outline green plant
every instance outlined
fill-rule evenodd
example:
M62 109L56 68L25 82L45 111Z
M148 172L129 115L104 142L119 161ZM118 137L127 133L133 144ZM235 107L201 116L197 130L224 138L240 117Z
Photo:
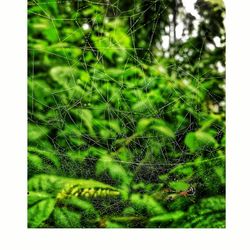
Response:
M34 228L38 227L51 228L64 227L68 228L99 227L112 228L129 227L225 227L225 137L224 74L219 72L216 66L218 62L223 62L223 48L210 52L200 44L201 37L191 37L185 42L178 41L170 47L171 57L164 56L152 34L151 44L147 50L144 40L134 42L136 37L147 37L152 27L139 26L142 30L136 34L132 31L137 25L131 21L140 9L145 7L140 1L136 1L132 9L125 10L121 0L107 5L86 1L48 2L44 0L29 1L29 27L28 132L28 226ZM223 28L207 29L205 21L200 23L198 32L208 31L217 36L223 36ZM204 20L214 22L213 15L222 16L223 10L210 4L209 15ZM160 9L154 7L155 14L160 13ZM181 64L176 55L184 59ZM171 9L172 1L168 1ZM135 15L130 11L138 11Z

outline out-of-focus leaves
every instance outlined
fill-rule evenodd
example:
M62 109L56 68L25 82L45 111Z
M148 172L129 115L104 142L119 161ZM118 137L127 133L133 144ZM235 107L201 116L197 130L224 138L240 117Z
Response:
M120 56L117 58L123 61L127 56L127 51L130 47L130 38L121 27L118 26L114 31L112 31L105 33L105 36L101 36L103 37L93 35L92 37L93 43L94 41L95 46L100 52L102 54L110 60L114 60L114 56Z
M148 227L167 227L171 225L174 221L179 220L183 217L185 213L182 211L175 211L177 212L172 212L161 215L155 216L149 219Z
M192 152L196 152L194 151L205 149L205 148L210 146L213 147L217 147L218 143L217 142L214 138L213 136L206 132L201 131L197 131L195 132L191 132L186 135L185 139L185 143L190 150Z
M76 84L77 74L78 73L76 69L72 67L60 66L56 66L50 70L50 74L53 80L65 87L69 87L68 88L73 86Z
M115 162L114 162L112 158L108 156L104 156L100 158L101 159L97 162L96 169L96 174L99 175L104 174L105 172L109 174L113 179L118 181L119 184L127 184L129 183L131 179L130 177L124 168L119 164Z
M204 0L213 4L215 4L221 7L224 7L224 1L222 0Z
M88 130L90 135L94 135L95 134L93 128L93 116L90 110L84 109L75 109L71 111L73 112L72 113L80 119L84 124Z
M191 206L188 211L188 213L184 227L207 228L224 228L225 226L225 198L223 197L218 196L216 197L212 197L201 200L199 204Z
M137 128L137 132L138 134L142 134L146 132L151 129L151 130L156 131L165 136L172 138L174 138L174 133L170 127L162 120L157 119L153 118L142 118L138 123Z
M194 171L192 166L189 166L192 164L184 164L182 165L177 166L168 172L170 173L168 174L174 174L178 176L183 176L181 177L189 178L193 175Z
M152 215L156 215L165 213L165 210L155 199L148 195L132 194L130 198L132 206L133 206L136 212L141 214L145 213L152 216Z
M95 221L99 219L99 217L98 213L95 209L93 205L89 202L85 200L82 200L78 198L74 197L71 198L66 200L64 203L67 207L74 208L75 208L81 213L82 219L83 220L87 223L90 219L90 221L96 220Z
M109 221L106 221L105 223L105 227L108 228L119 228L124 227L120 224Z
M34 141L34 142L43 137L46 137L48 133L48 128L42 126L38 126L31 124L29 124L28 127L28 137L30 141Z

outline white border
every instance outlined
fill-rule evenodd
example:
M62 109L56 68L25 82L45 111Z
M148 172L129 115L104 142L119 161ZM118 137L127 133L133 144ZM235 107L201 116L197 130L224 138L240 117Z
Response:
M245 249L248 245L247 230L250 223L249 205L250 193L249 176L250 139L249 141L250 126L249 119L250 113L249 108L250 90L250 55L249 50L250 46L249 25L250 7L249 0L226 0L227 14L226 20L227 34L227 162L227 229L185 229L124 229L114 230L94 229L90 230L44 229L26 230L26 170L26 119L27 115L26 86L27 67L26 62L26 1L22 0L1 1L0 16L1 48L1 105L0 139L1 143L1 175L0 179L1 201L0 223L1 227L0 249L57 249L61 250L68 249L171 249L222 249L235 248Z

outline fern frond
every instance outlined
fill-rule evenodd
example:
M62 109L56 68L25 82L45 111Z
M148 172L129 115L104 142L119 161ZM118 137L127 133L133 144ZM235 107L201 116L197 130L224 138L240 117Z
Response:
M28 190L34 192L45 192L50 194L59 200L71 197L82 197L86 198L97 197L102 197L119 196L121 191L109 185L93 180L77 179L43 174L35 176L29 180L28 185Z
M59 200L71 197L79 197L90 198L95 197L93 198L102 197L110 197L119 196L120 194L120 192L112 188L94 187L87 188L81 185L77 184L68 184L63 190L57 194L57 199Z

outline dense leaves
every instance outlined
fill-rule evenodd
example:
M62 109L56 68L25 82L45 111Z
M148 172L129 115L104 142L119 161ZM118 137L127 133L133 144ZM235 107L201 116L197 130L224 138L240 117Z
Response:
M176 27L179 14L186 15L181 1L152 1L112 1L108 4L103 1L66 1L62 2L39 0L28 1L29 27L28 130L28 227L63 228L73 228L170 227L196 228L225 227L225 138L224 73L219 71L218 64L224 65L223 42L224 31L222 22L224 10L221 1L197 1L196 6L203 17L196 28L190 24L190 19L186 19L185 28L189 28L188 39L175 39L175 43L171 43L168 53L158 44L166 26ZM220 38L222 45L212 50L208 50L216 37ZM173 13L177 15L175 20L170 18ZM194 31L199 35L193 36Z

